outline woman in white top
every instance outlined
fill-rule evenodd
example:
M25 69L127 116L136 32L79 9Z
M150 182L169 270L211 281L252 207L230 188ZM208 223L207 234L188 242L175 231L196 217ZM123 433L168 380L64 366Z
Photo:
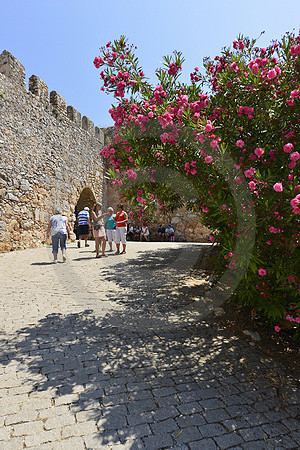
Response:
M141 229L140 237L140 241L145 240L145 241L149 241L149 234L150 234L148 226L145 224L144 223Z
M50 219L47 230L47 236L50 236L50 232L51 230L52 242L52 251L54 260L52 262L57 263L58 252L59 244L62 251L63 262L67 261L66 260L66 241L67 237L70 238L70 228L67 217L63 215L61 209L57 208L54 211L54 215Z

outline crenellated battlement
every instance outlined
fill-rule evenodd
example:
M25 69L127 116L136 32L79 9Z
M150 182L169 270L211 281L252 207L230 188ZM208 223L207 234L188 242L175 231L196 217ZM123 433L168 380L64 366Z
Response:
M53 114L58 118L64 118L68 119L81 128L99 140L100 140L103 145L104 139L103 132L86 116L81 116L81 113L72 106L71 105L67 106L64 98L57 91L51 91L49 96L49 90L47 84L42 79L35 75L33 75L29 78L28 91L37 96L44 107L52 107ZM18 59L14 57L11 53L5 50L0 55L0 73L4 74L9 80L19 88L26 91L25 73L25 69Z

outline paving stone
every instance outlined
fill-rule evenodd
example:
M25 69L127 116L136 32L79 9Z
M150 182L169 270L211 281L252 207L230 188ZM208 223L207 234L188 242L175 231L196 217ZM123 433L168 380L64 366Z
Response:
M145 423L150 423L154 422L154 419L152 414L149 410L149 412L143 412L139 414L131 414L126 416L128 422L130 426L133 426Z
M283 425L287 427L287 428L292 431L296 430L295 431L300 429L300 421L292 418L287 418L282 421Z
M30 422L36 420L40 412L36 411L23 411L17 414L9 415L5 418L5 424L6 426L16 424L23 422Z
M267 436L272 437L282 435L287 433L288 431L288 429L283 425L279 423L275 423L277 424L266 424L262 425L262 428L267 435Z
M211 410L205 410L205 413L204 411L203 416L208 423L211 423L220 422L230 418L230 417L226 411L225 409L221 408L217 409Z
M16 437L21 436L34 434L38 433L43 432L44 428L43 427L43 422L41 421L36 421L32 422L28 422L14 425L14 427L13 436Z
M261 426L256 426L258 427L254 427L242 429L239 430L239 434L243 437L244 441L249 442L247 441L261 440L267 437Z
M249 423L245 420L242 418L240 419L237 418L233 419L227 419L223 421L223 425L225 426L228 431L235 431L241 428L247 428L249 427Z
M156 450L161 449L165 447L169 447L173 445L173 441L172 437L168 434L154 434L154 435L143 438L144 446L145 444L146 449Z
M212 410L220 408L224 406L223 402L216 398L217 399L202 400L199 402L202 407L206 410Z
M150 411L157 409L157 407L154 401L152 400L141 400L137 401L133 401L128 404L128 409L130 414L134 414L139 412Z
M85 445L84 441L82 437L75 437L64 440L63 440L53 446L53 450L71 450L69 449L76 450L83 450L86 448Z
M77 402L79 398L80 397L76 394L69 394L59 397L55 398L55 406L67 405L73 403Z
M123 429L119 429L117 430L121 443L123 443L127 441L133 441L137 439L143 438L152 434L150 428L148 424L143 424L135 426L125 428Z
M46 430L57 429L64 427L68 425L72 425L75 424L75 417L73 414L69 413L67 414L63 414L56 417L49 418L44 422L44 426Z
M159 407L165 407L173 405L178 405L179 401L177 395L173 395L165 397L160 397L156 399L157 403L158 403Z
M13 450L22 449L23 447L23 443L24 439L21 437L14 437L16 438L11 438L8 440L1 440L0 443L0 448L4 450Z
M13 429L12 427L6 427L1 429L0 430L0 441L3 440L8 440L10 437L12 433Z
M189 427L181 429L177 434L177 432L173 433L173 437L176 443L176 444L183 443L189 443L195 441L196 441L202 438L202 436L198 428L194 426L189 426Z
M169 433L179 428L177 424L174 419L170 418L168 419L157 423L153 423L150 425L153 432L154 434Z
M100 430L120 429L127 426L127 422L126 417L125 415L116 414L115 415L113 410L111 414L104 417L102 417L98 420L97 425Z
M208 425L203 425L199 427L199 429L203 437L214 437L218 436L223 435L226 433L226 429L220 424L206 424Z
M26 436L25 439L25 443L26 447L36 447L42 444L50 442L52 443L61 439L61 435L60 430L53 430L49 431L45 431L31 435Z
M243 443L244 442L241 436L238 435L234 433L230 433L230 434L223 435L222 437L216 437L214 438L218 445L221 449L225 449L230 448Z
M182 416L177 417L176 420L177 423L180 428L183 428L191 426L200 426L206 424L206 421L202 414L196 413L194 414Z
M169 406L171 407L161 408L157 409L153 414L154 420L157 421L166 420L166 419L178 416L179 414L178 410L173 406Z
M201 450L199 449L208 450L217 450L217 447L214 441L210 438L205 438L207 439L204 439L189 443L189 446L191 450Z
M268 422L268 420L263 414L255 413L253 414L245 414L244 417L245 419L251 426L255 426L263 424Z
M203 409L201 405L197 402L189 402L191 403L178 404L177 408L180 412L181 414L186 415L190 415L190 414L203 411Z
M115 444L121 444L118 436L117 433L113 434L110 431L106 431L102 433L95 433L83 437L87 450L102 449L114 449Z
M38 411L39 417L41 419L45 419L53 417L56 417L65 414L69 412L69 408L68 405L63 405L61 406L52 406L49 408ZM22 415L22 414L23 413L19 414Z
M74 425L69 425L63 428L62 429L62 438L66 438L78 436L86 436L97 432L97 428L95 423L91 421L87 421L89 422L82 423L78 423Z

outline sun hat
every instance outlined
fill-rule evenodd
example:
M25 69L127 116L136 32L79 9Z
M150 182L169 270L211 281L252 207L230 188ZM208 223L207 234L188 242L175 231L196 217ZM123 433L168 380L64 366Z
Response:
M89 207L84 207L84 210L89 211Z

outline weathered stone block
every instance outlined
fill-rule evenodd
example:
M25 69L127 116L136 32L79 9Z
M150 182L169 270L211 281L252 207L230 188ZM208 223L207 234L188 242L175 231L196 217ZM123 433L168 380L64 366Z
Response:
M66 103L65 99L61 96L55 91L51 91L50 94L50 102L51 104L54 108L54 114L61 114L65 115L66 113Z
M95 133L94 123L86 116L83 116L82 119L82 128L92 134L96 134Z
M0 73L3 73L7 77L14 83L18 85L23 88L26 88L25 77L25 68L11 53L4 49L0 56Z
M74 107L70 105L68 106L67 107L67 117L72 121L78 125L81 126L82 121L81 117L81 113L74 108Z
M33 93L35 95L39 96L41 101L46 104L49 104L49 100L48 87L46 83L38 77L36 75L32 75L29 79L29 91Z

